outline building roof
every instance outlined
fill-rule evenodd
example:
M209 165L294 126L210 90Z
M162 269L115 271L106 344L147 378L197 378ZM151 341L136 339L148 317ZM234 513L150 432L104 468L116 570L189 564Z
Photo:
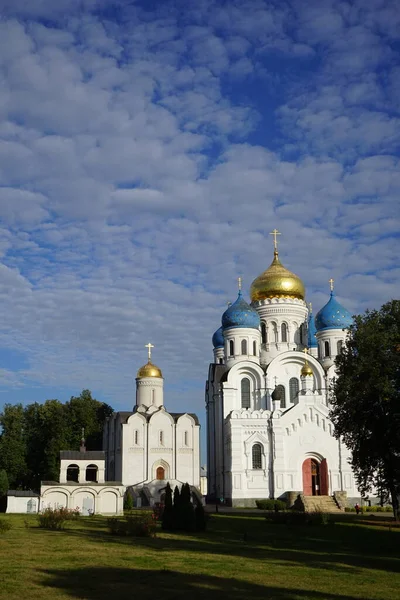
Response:
M7 495L7 496L26 497L37 497L41 496L38 493L31 490L8 490Z
M105 451L87 451L83 452L79 451L60 451L60 459L63 460L105 460Z
M173 418L175 422L182 416L186 414L190 415L194 420L196 425L199 425L199 419L197 415L193 413L180 412L180 413L165 411L168 414ZM132 412L127 412L115 413L124 417L124 421L126 424L128 420L136 411ZM159 411L155 411L150 414L140 412L141 415L146 418L147 422L155 414Z

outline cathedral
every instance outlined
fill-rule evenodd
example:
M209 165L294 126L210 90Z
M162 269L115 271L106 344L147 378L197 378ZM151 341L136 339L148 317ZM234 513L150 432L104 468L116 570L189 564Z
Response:
M206 388L208 478L208 501L219 499L232 506L254 506L256 499L330 496L361 500L349 462L350 453L340 440L333 437L333 426L329 418L329 388L335 373L334 360L345 342L347 329L352 321L351 314L336 300L332 278L330 282L330 296L326 304L314 317L311 306L305 302L305 288L301 279L283 266L278 256L277 239L279 232L274 229L274 255L270 267L252 282L249 303L243 297L240 278L238 297L222 315L222 326L213 334L214 361L210 364Z
M152 505L162 502L167 480L173 488L187 482L192 488L192 492L200 498L200 427L198 417L191 413L169 413L164 406L163 388L164 380L161 370L151 360L152 344L148 344L148 362L138 370L136 380L136 402L132 411L113 413L106 422L103 434L103 447L106 459L106 480L111 481L119 481L125 486L133 498L136 506Z

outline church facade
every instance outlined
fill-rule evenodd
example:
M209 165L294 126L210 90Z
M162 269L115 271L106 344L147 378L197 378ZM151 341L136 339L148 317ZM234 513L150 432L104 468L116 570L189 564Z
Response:
M222 497L227 504L235 506L253 506L256 499L294 497L299 494L307 496L326 496L345 491L348 498L361 500L349 462L350 454L344 444L333 436L333 426L329 419L329 389L334 373L334 360L345 342L347 327L352 323L351 314L336 300L332 279L330 299L314 318L311 307L305 303L305 289L302 281L281 264L278 254L275 229L274 258L269 268L252 282L250 293L251 303L247 303L243 296L240 281L238 299L222 314L222 325L213 335L214 359L210 365L206 384L208 500L212 502Z
M161 371L151 360L152 345L148 344L148 362L138 370L136 381L136 403L131 412L116 412L106 422L103 435L103 447L106 457L106 480L120 480L133 497L136 505L153 505L162 500L167 480L173 488L187 482L192 486L193 493L200 495L200 427L197 415L190 413L170 413L165 409L163 389L164 380Z

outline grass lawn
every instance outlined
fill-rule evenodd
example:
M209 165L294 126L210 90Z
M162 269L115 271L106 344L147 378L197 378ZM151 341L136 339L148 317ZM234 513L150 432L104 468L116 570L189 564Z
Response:
M350 515L333 525L304 527L270 524L260 515L212 515L207 533L195 535L166 534L159 531L154 539L114 537L108 534L103 517L83 518L69 524L68 529L60 532L41 530L35 526L36 517L28 517L32 527L25 527L26 516L1 515L14 525L10 531L0 536L0 598L10 600L82 599L93 600L168 600L177 599L238 600L243 598L251 600L281 599L294 600L347 600L355 598L366 600L400 600L400 530L381 525L368 524L372 521Z

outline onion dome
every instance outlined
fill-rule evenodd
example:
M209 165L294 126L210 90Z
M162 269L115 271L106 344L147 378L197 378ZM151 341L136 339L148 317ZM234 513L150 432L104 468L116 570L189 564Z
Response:
M336 299L333 290L331 290L330 298L328 302L317 314L315 318L315 324L318 332L329 329L347 329L352 323L352 316Z
M306 361L301 370L301 375L302 377L309 376L313 376L313 372L307 360Z
M163 378L161 370L157 366L152 363L150 359L149 359L147 363L138 370L137 375L137 379L148 378Z
M214 348L219 348L224 346L224 339L222 329L222 325L214 334L212 338L212 341Z
M308 321L308 348L313 348L318 347L318 343L315 335L317 330L316 331L315 321L311 308L310 311Z
M224 330L234 328L250 328L259 329L260 325L260 319L257 311L248 304L244 299L240 290L239 289L238 297L236 301L228 307L228 309L222 314L222 329Z
M272 400L275 401L281 401L282 399L282 387L277 385L271 395Z
M304 300L305 294L305 288L301 279L283 266L278 257L278 252L275 248L273 260L269 268L256 278L252 283L250 291L251 301L254 302L270 298L296 298Z

